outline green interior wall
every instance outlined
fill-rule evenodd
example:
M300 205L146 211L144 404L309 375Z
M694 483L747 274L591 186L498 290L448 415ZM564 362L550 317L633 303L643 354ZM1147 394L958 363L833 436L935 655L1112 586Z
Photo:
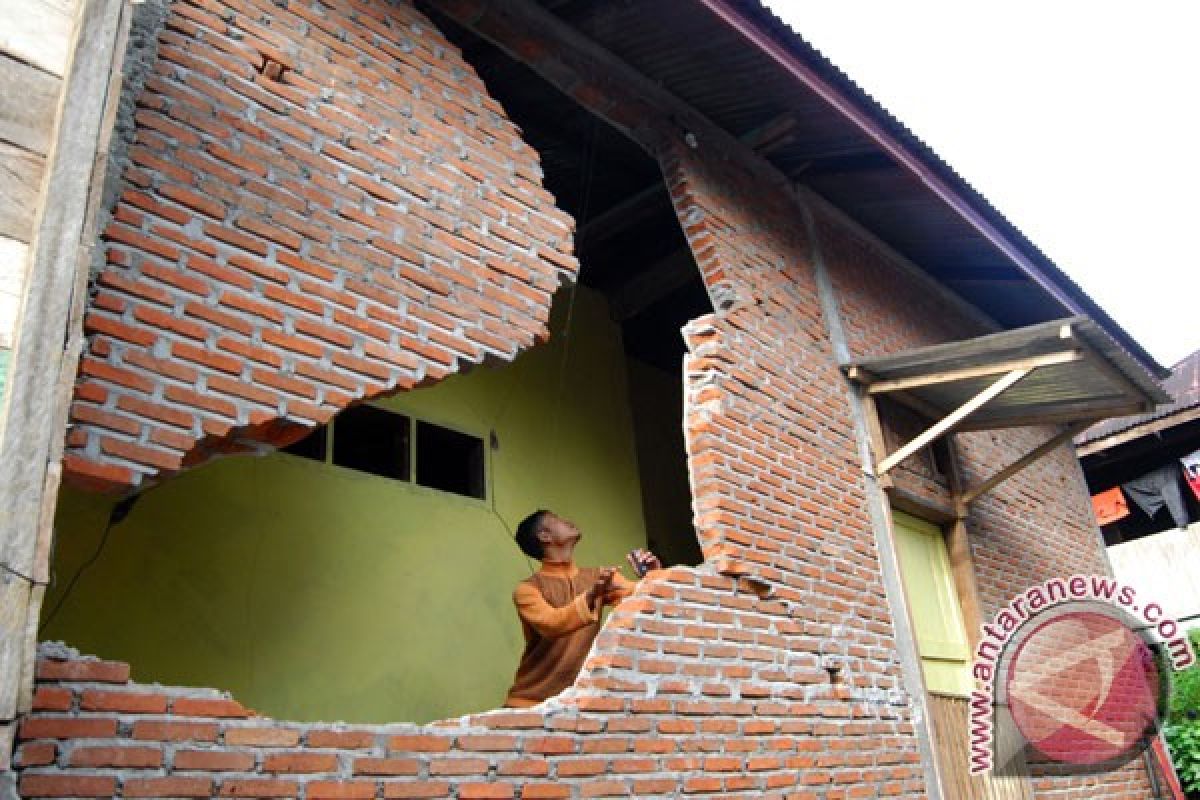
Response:
M499 447L489 451L491 486L488 502L467 499L281 454L226 459L176 477L145 493L124 522L113 527L108 542L42 634L99 656L130 661L136 679L223 688L260 713L301 720L426 721L494 707L502 702L522 645L510 592L531 569L506 530L534 508L549 507L574 519L585 533L576 557L583 564L622 564L624 552L646 541L624 358L619 330L609 319L603 298L581 287L575 300L569 339L561 335L566 302L556 304L551 342L520 355L512 365L452 377L433 387L399 395L380 404L485 437L494 430ZM96 550L114 500L67 489L59 496L53 581L44 608L53 610L72 575Z

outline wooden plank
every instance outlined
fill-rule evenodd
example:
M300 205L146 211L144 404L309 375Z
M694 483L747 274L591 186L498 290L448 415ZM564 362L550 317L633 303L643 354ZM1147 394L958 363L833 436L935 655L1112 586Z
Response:
M78 338L78 321L70 312L80 307L79 289L86 277L95 220L87 214L95 187L92 180L98 164L103 168L104 120L118 83L112 77L124 20L125 0L85 0L78 23L46 178L44 196L53 199L41 208L29 266L22 313L2 415L4 429L0 436L0 509L0 560L12 570L28 576L34 574L40 545L52 520L44 517L47 487L56 485L53 466L61 458L67 392L77 366L76 347L64 348L64 342ZM43 585L27 584L30 601L24 618L0 626L0 719L12 719L20 706L28 703L38 607Z
M43 156L48 152L62 79L0 52L0 96L7 99L0 103L0 140Z
M61 77L65 73L68 57L73 23L77 6L76 0L4 0L0 5L0 51L40 68L53 75Z
M14 239L0 236L0 348L12 348L19 309L28 251L28 244Z
M1093 418L1074 423L1013 462L995 473L978 485L964 492L961 499L963 503L969 504L979 497L1065 443L1094 423Z
M0 141L0 199L0 235L26 242L31 240L33 221L38 200L45 162L45 157Z
M1007 774L970 775L968 768L970 754L969 750L968 723L969 704L965 698L931 694L928 703L935 733L937 756L946 785L946 796L955 800L1034 800L1028 776L1028 768L1023 755L1018 755Z
M1030 369L1015 369L975 396L910 442L883 460L876 468L876 474L883 474L943 434L949 431L970 415L1023 378L1029 373Z
M651 305L693 281L700 281L701 277L690 250L684 247L649 266L622 285L611 294L610 306L614 321L623 321L635 316Z
M1062 352L953 370L932 372L908 377L877 381L868 385L868 393L873 394L886 393L1003 374L1018 369L1033 369L1039 367L1071 363L1081 360L1085 357L1081 350L1070 350Z
M858 360L858 365L881 374L905 375L912 371L950 370L986 364L1000 359L1012 360L1039 355L1049 352L1059 352L1065 349L1061 334L1063 324L1076 325L1083 318L1067 318L942 344L913 348L889 355Z

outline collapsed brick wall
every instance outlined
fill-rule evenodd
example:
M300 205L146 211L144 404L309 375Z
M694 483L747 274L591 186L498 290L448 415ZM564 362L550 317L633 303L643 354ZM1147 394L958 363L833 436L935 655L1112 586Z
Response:
M852 646L836 683L821 665L835 612L739 591L735 579L676 568L644 583L610 618L576 688L539 709L497 711L426 726L390 725L297 724L259 718L219 692L130 683L128 665L85 658L47 646L39 663L35 711L21 725L17 757L22 797L282 797L318 800L341 798L553 798L705 796L779 798L923 797L920 769L901 690L867 691L855 670L861 654Z
M183 793L192 796L571 798L606 796L667 797L683 794L778 798L923 797L924 786L908 695L903 688L862 492L846 398L823 335L806 242L787 221L794 207L785 188L756 180L733 164L714 164L681 152L663 163L671 192L707 274L736 289L738 304L688 325L688 442L698 519L708 563L698 571L677 569L647 582L611 616L573 691L537 710L495 713L429 726L350 726L334 737L325 726L248 720L232 705L213 706L235 716L208 720L184 691L124 684L125 672L115 667L118 695L89 694L95 674L87 667L43 664L38 709L21 731L22 792L26 795ZM754 590L718 569L754 577Z
M542 186L538 157L454 46L407 3L240 0L173 0L161 28L140 34L157 38L157 50L136 98L126 164L104 238L104 256L84 323L88 339L71 410L65 467L68 477L95 487L122 489L165 476L224 452L244 452L293 439L353 402L439 379L468 363L511 357L545 335L551 296L562 280L574 278L573 222Z

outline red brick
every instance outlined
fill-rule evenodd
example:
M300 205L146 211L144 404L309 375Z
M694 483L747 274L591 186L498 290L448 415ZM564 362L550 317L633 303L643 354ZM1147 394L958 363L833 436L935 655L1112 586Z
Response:
M122 747L77 747L71 752L69 764L74 767L147 768L162 766L163 761L163 752L157 748L126 746Z
M553 784L526 783L522 786L521 795L522 800L563 800L571 797L571 788L565 785Z
M133 723L132 738L140 740L178 741L216 741L218 732L217 724L209 723L174 721L138 720Z
M173 764L175 770L190 770L244 772L252 770L255 764L255 757L253 753L222 750L181 750L176 752Z
M338 758L333 754L301 753L271 754L264 759L263 772L305 773L330 772L336 770L338 766Z
M32 702L32 708L36 711L66 711L70 709L72 700L72 693L70 689L50 686L39 686L35 691Z
M109 711L129 713L165 713L167 706L167 699L163 694L87 690L82 693L81 708L87 711Z
M416 782L384 782L384 797L390 800L412 800L430 798L444 798L450 796L451 787L449 783L441 781L420 781Z
M375 734L365 731L346 731L312 730L307 734L307 744L311 747L318 748L359 749L372 747L375 740Z
M376 796L376 784L372 782L350 781L311 781L306 784L306 800L370 800Z
M433 752L444 752L449 751L454 740L449 737L426 735L398 735L388 738L388 749L392 751Z
M228 779L222 781L218 796L225 797L298 797L298 784L292 781L264 779Z
M161 186L158 190L163 196L202 214L219 220L224 219L227 214L227 210L223 204L187 188L167 183Z
M126 778L123 787L123 796L130 797L164 798L169 797L210 797L212 793L212 780L208 778L172 776L168 777L138 778Z
M354 760L353 770L355 774L376 775L418 775L421 769L421 761L414 758L358 758Z
M14 762L16 766L23 768L48 765L54 763L57 757L57 745L49 742L32 742L21 745L16 752Z
M269 727L231 727L226 729L224 737L225 744L238 745L284 747L290 747L299 744L300 732L294 729Z
M20 778L20 795L25 797L112 797L117 792L117 779L113 776L85 776L33 774L25 773Z
M514 786L509 784L489 783L466 783L458 786L458 797L462 800L509 800L515 796Z
M116 736L118 721L114 718L75 718L29 717L22 721L18 738L23 739L71 739L94 738L110 738Z
M517 743L517 737L497 735L466 735L458 738L457 743L458 749L466 751L480 751L484 752L505 751L515 750Z

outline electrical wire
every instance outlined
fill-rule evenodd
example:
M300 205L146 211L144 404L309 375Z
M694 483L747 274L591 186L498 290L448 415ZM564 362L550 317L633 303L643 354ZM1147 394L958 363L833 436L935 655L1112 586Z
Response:
M64 606L83 574L97 562L103 553L109 540L112 529L126 518L136 503L147 491L130 495L113 506L96 548L92 554L76 571L64 589L55 605L45 616L38 629L39 638Z
M571 333L579 280L578 275L569 290L566 316L563 325L563 352L559 362L552 414L550 442L556 443L561 429L562 407L565 399L567 370L571 346ZM598 119L590 115L590 125L583 153L584 169L581 176L581 192L580 209L576 220L577 230L581 230L589 219L594 184L597 155ZM489 509L504 527L510 540L515 542L515 533L496 508L494 485L495 477L494 470L488 470ZM507 410L514 391L510 390L494 419L491 428L494 434L495 425ZM522 551L532 574L537 570L531 558ZM557 459L566 448L553 446L558 468ZM576 245L577 257L580 250L580 242L577 238Z

